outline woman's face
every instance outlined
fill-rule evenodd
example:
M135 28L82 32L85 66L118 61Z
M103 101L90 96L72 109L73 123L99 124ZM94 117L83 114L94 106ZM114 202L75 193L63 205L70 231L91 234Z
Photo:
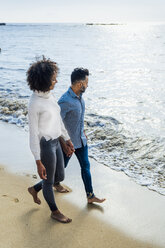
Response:
M52 90L54 89L55 85L57 82L57 73L53 73L55 74L53 75L51 81L51 85L49 89Z

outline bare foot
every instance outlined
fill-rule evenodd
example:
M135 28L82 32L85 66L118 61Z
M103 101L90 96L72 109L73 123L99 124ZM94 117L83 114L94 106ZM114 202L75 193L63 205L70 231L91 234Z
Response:
M69 192L69 190L65 188L59 183L60 184L55 184L54 187L57 191L61 193L65 193Z
M37 194L39 193L35 191L34 187L29 187L28 190L28 192L32 195L34 202L40 205L41 204L41 200L38 198Z
M73 220L65 216L58 210L55 211L54 210L51 214L51 218L52 218L62 223L69 223Z
M88 202L89 204L97 202L95 203L101 203L105 201L106 199L105 198L101 199L98 198L94 196L93 198L88 198Z

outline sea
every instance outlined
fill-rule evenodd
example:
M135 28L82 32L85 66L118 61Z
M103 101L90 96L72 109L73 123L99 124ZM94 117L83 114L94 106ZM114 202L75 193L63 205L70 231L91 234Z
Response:
M86 24L58 23L41 24L25 23L9 23L5 26L0 26L0 120L16 125L28 132L27 105L31 92L26 83L26 73L31 63L44 56L57 62L60 69L58 77L58 83L53 91L57 100L70 87L70 75L74 68L79 67L88 68L90 73L89 78L89 85L83 96L86 103L85 128L88 138L89 156L106 166L117 171L121 171L137 183L165 196L165 80L165 23L112 23L108 25L90 23Z

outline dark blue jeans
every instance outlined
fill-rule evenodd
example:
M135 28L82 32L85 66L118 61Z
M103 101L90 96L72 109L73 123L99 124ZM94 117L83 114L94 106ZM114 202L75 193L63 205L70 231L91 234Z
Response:
M87 146L83 146L80 148L75 149L75 154L79 162L81 169L81 174L85 189L87 196L87 197L92 198L94 195L92 186L92 182L90 170L90 163L88 157L88 146L86 145ZM65 153L63 152L64 157L64 161L65 167L66 168L70 159L70 157L67 157Z

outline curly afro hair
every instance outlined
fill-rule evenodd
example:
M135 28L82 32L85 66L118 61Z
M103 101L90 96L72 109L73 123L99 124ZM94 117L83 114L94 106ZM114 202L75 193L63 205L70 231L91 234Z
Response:
M46 59L43 55L43 58L40 60L38 60L30 65L30 67L27 72L27 81L29 86L32 91L38 91L45 92L49 91L50 87L52 83L52 78L55 73L58 73L59 70L56 62L49 60L51 59Z

